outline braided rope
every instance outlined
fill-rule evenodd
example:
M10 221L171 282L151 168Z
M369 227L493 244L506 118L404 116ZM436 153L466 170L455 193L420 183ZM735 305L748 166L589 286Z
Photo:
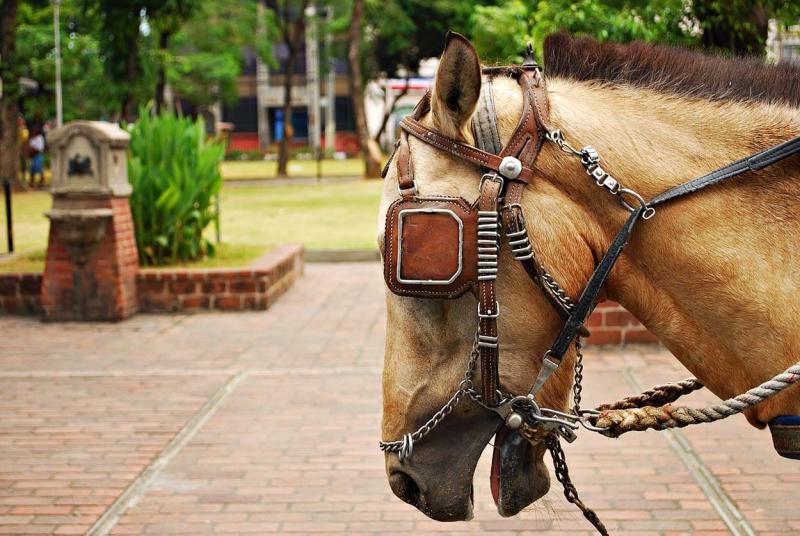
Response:
M676 400L682 396L703 388L703 384L697 378L689 378L678 382L653 387L649 390L645 391L638 395L631 396L614 403L602 405L596 408L597 411L618 410L640 408L647 406L662 406Z
M800 380L800 363L797 363L782 373L743 394L704 408L674 407L668 404L661 407L647 406L622 409L600 409L598 415L591 416L588 420L591 425L600 429L600 433L608 437L618 437L626 432L652 429L661 430L717 421L739 413L784 390ZM612 408L627 401L639 399L637 397L631 397L620 403L604 406ZM650 400L659 398L653 394ZM642 394L644 395L654 390Z

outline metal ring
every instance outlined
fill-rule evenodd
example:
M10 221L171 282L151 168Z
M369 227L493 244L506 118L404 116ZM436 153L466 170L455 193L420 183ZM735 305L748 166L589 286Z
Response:
M415 196L413 197L417 196L418 192L415 182L413 182L411 187L405 189L401 188L399 184L397 188L399 193L402 197L406 197L406 195Z
M634 191L626 188L620 188L618 192L619 199L624 208L631 212L634 212L640 208L645 212L648 212L648 216L644 219L648 219L654 215L655 209L649 206L641 195ZM628 202L625 197L626 195L631 196L640 205L638 207Z
M577 422L587 430L599 433L604 433L608 429L595 426L589 423L587 418L583 417Z
M398 458L401 463L410 458L413 452L413 438L411 433L406 433L403 437L401 446L398 452Z

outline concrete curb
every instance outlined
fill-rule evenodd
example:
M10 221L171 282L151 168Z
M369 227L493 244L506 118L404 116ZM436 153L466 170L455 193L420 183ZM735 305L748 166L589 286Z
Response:
M381 260L380 253L377 249L343 249L339 250L329 249L307 249L305 252L305 261L311 263L325 263L348 262L376 262Z

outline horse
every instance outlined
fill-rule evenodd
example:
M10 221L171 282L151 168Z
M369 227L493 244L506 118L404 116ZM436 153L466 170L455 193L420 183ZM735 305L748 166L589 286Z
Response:
M800 158L794 157L657 209L656 215L636 230L605 283L600 298L618 302L635 315L683 365L720 398L732 397L783 371L798 359L800 310L800 252L795 245L800 232ZM641 44L602 44L557 33L544 41L544 65L550 124L576 143L594 145L612 176L647 199L686 180L800 135L800 68L766 65L756 60L730 59L672 47ZM385 466L392 492L435 520L454 521L472 518L472 479L479 456L495 433L492 485L499 514L511 517L547 493L550 483L542 443L507 443L498 416L471 400L459 404L437 428L414 447L414 458L403 460L394 452L385 453ZM470 293L450 300L402 296L386 291L387 325L383 374L383 438L400 437L424 423L446 401L461 378L474 341L476 300ZM602 195L579 162L552 143L544 143L535 162L535 179L526 185L521 202L536 256L575 301L628 215L611 196ZM471 123L482 91L489 87L497 109L497 127L505 145L524 112L521 85L498 70L483 75L477 51L466 38L450 33L430 93L430 109L418 120L430 129L467 144L475 144ZM564 321L503 245L496 282L498 300L504 308L497 324L503 351L499 366L500 385L509 392L526 393L542 367L542 357ZM410 162L420 194L462 197L471 202L478 199L480 168L410 136ZM778 415L800 415L800 390L795 386L744 412L749 424L761 428ZM576 354L572 346L563 363L535 398L544 407L567 409ZM378 245L383 248L387 208L398 198L398 161L388 164L379 213Z

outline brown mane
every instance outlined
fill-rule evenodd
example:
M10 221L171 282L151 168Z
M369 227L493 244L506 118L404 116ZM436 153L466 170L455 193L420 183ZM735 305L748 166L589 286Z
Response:
M759 58L733 58L717 55L711 55L683 48L635 42L627 44L601 43L592 38L575 38L565 33L558 33L546 37L544 44L544 62L547 75L579 81L597 81L612 84L626 84L684 96L706 98L710 100L756 101L781 104L800 107L800 66L784 63L769 65Z

